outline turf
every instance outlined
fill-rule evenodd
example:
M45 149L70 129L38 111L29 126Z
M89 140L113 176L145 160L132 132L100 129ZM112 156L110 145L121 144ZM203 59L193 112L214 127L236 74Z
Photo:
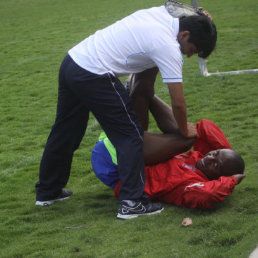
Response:
M144 217L131 221L120 221L115 219L118 203L113 197L113 193L94 176L90 161L91 150L99 135L100 127L92 117L80 148L75 154L71 171L71 175L67 188L73 190L74 194L70 200L44 208L34 206L35 192L34 185L38 178L38 169L45 142L55 117L57 90L57 79L59 66L68 49L93 32L108 25L138 9L160 5L164 1L150 0L133 0L129 1L107 0L90 1L74 0L0 0L1 37L0 66L0 93L1 97L0 116L0 257L222 257L247 257L258 243L257 196L258 147L257 142L258 116L258 91L257 74L205 78L199 76L197 58L185 59L184 72L184 90L187 102L189 121L196 122L202 118L210 119L222 128L233 147L244 157L246 164L246 178L226 201L206 212L165 205L165 210L161 214L150 217ZM216 1L208 0L199 2L212 13L218 29L218 44L215 53L209 58L208 67L210 72L258 68L257 22L255 18L258 10L257 2L253 0L238 0ZM163 85L159 76L157 80L156 91L161 98L169 102L167 87ZM193 225L185 229L180 224L185 217L192 217ZM150 129L157 130L152 119Z

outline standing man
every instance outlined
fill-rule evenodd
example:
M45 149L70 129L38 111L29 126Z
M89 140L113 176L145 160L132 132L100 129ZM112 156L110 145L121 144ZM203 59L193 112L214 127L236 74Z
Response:
M174 115L182 135L188 138L195 137L197 133L195 128L187 126L187 114L182 85L182 77L183 53L189 57L196 53L203 57L207 57L213 51L216 41L216 28L212 21L206 16L193 16L178 18L172 17L164 6L138 11L88 37L70 50L61 65L59 76L59 88L56 120L49 136L41 162L39 180L36 185L36 205L45 206L69 198L71 191L63 190L69 178L72 159L74 151L78 148L85 133L90 112L92 112L116 149L118 161L118 170L121 182L119 195L120 203L118 215L128 214L147 215L158 213L163 209L161 203L151 203L143 194L145 179L144 163L142 151L143 131L133 109L128 94L117 77L128 74L141 72L149 68L156 67L160 70L164 83L168 84Z

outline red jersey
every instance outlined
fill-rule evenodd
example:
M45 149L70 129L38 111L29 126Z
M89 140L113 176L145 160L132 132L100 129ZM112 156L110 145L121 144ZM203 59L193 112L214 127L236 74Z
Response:
M212 150L227 148L228 149L232 149L221 129L211 121L204 119L197 123L197 129L199 136L194 145L194 151L190 151L185 154L178 155L165 162L150 166L145 166L146 176L146 183L144 191L154 200L158 200L184 207L206 209L213 207L217 203L223 201L225 197L231 194L235 186L239 182L233 177L221 177L217 180L210 181L203 172L195 168L196 162L205 156L205 154ZM120 182L114 188L115 196L118 197Z

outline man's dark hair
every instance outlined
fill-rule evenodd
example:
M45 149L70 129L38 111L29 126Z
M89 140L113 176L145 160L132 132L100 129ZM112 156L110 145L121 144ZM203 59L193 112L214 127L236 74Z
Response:
M192 43L197 47L198 55L199 56L203 58L205 58L209 56L214 49L216 45L217 37L217 32L215 24L206 16L193 15L191 16L184 16L180 18L179 19L179 31L188 31L190 32L190 36L188 41Z

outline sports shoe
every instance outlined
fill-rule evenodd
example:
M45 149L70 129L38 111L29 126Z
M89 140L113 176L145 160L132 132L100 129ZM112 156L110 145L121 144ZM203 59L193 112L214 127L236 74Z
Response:
M37 199L35 205L40 206L47 206L51 205L55 202L62 201L67 199L71 196L73 192L70 190L62 190L62 191L56 198L49 200L42 201L38 200Z
M118 219L130 219L145 215L151 215L159 213L164 209L161 203L153 203L146 199L142 199L144 200L125 200L121 201L119 209L117 216Z

